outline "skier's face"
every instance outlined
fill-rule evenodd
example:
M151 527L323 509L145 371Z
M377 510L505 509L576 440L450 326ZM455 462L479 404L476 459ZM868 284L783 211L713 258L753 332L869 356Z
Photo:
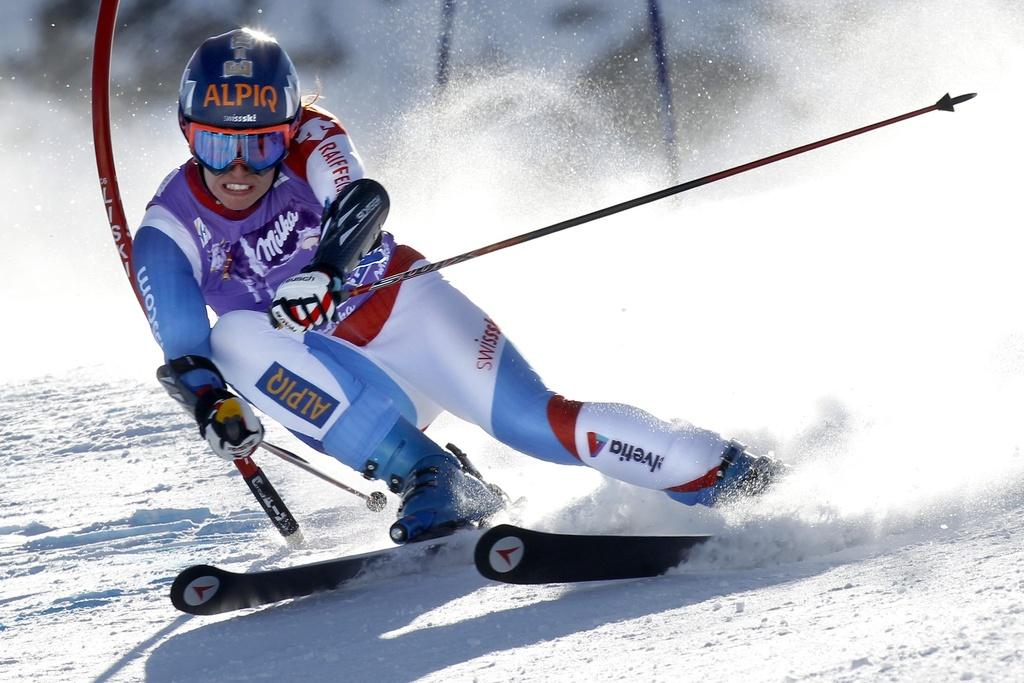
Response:
M265 172L261 174L254 173L246 166L242 164L235 164L227 171L219 175L213 173L202 166L204 178L209 189L216 199L226 208L237 211L247 209L254 205L270 188L273 183L276 174L272 172Z

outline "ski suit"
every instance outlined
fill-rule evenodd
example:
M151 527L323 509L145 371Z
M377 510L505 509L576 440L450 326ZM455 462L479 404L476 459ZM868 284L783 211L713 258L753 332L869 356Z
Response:
M296 335L272 328L266 314L277 285L310 263L319 243L322 209L350 182L364 176L362 164L339 120L317 106L304 106L298 132L270 190L250 209L235 212L222 207L204 186L200 169L192 159L167 176L148 206L134 242L134 274L154 335L168 360L192 354L211 359L235 391L308 444L363 472L365 461L401 416L423 430L444 410L479 426L514 450L554 463L584 464L617 479L648 488L665 490L672 497L688 504L713 502L711 491L728 443L715 433L687 425L671 425L627 404L572 402L548 389L494 320L436 272L348 300L340 307L339 322L327 329ZM366 284L426 263L420 254L383 231L380 241L347 277L349 284ZM207 306L219 317L211 329ZM202 383L202 376L185 380Z

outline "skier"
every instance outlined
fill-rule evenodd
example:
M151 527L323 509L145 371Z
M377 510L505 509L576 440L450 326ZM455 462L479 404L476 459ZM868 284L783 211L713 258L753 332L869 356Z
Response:
M184 396L213 452L229 461L251 455L265 434L252 404L305 442L371 478L382 479L403 501L391 537L397 542L420 540L487 519L503 507L503 497L460 457L441 448L422 432L443 409L477 425L513 449L550 462L587 465L617 479L666 492L683 503L711 505L728 495L760 493L779 472L777 460L749 455L742 445L695 426L669 424L628 405L571 401L549 390L494 320L435 272L349 299L345 291L426 263L421 255L382 229L390 202L382 185L364 176L363 165L343 125L328 112L301 98L295 65L273 38L249 29L238 29L205 40L186 65L179 92L179 123L193 156L165 179L150 202L134 241L134 277L144 298L153 333L168 363L162 370ZM211 329L206 306L218 315Z

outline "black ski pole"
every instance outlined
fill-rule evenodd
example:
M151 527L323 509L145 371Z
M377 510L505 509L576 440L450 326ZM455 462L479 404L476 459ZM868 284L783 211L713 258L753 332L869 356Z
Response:
M340 295L343 299L384 288L418 276L574 227L699 187L843 140L886 126L934 111L954 111L954 106L975 97L976 92L953 97L947 93L935 104L875 123L695 179L545 227L513 237L446 259L386 277L374 283L343 291Z
M282 498L258 465L249 457L237 459L233 461L253 495L277 530L291 542L302 542L302 535L297 521L285 504Z
M286 449L264 441L259 445L265 450L339 488L364 500L368 509L374 512L382 511L387 506L387 498L382 492L377 491L367 494L347 485L324 472L302 457Z

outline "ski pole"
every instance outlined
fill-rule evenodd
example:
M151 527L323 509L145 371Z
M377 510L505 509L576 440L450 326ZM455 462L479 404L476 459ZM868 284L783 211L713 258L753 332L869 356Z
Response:
M976 92L953 97L947 93L935 104L859 128L692 180L548 226L494 243L441 261L431 263L383 278L375 283L363 285L342 291L339 296L342 300L397 284L406 280L574 227L699 187L840 141L933 111L954 111L954 106L976 97Z
M302 457L281 447L264 441L260 445L267 451L339 488L364 500L368 509L374 512L379 512L387 506L387 497L381 491L374 491L368 495L343 483L324 472Z
M101 0L98 15L93 57L92 84L92 117L94 144L100 185L110 228L123 267L144 315L146 311L145 300L133 279L132 258L132 240L120 195L112 149L109 109L109 79L113 37L119 0ZM283 536L288 537L299 531L299 525L262 471L250 457L233 461L256 499L274 525Z

